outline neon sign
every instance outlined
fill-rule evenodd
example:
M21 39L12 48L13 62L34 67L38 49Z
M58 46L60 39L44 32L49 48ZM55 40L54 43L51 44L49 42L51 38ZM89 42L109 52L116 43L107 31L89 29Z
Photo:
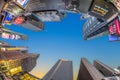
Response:
M120 34L120 27L119 20L117 18L114 22L116 26L116 32L119 36Z
M113 34L120 35L120 28L119 19L118 18L114 20L109 26L109 30L110 34Z

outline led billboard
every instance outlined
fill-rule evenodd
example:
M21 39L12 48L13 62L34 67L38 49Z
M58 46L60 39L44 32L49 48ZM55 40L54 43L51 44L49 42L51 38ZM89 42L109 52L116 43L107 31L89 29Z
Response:
M113 0L114 5L116 6L119 11L120 11L120 0Z
M25 8L27 5L29 0L13 0L14 2L19 4L21 6Z
M116 34L116 26L115 25L111 25L110 24L109 29L110 34Z
M10 13L12 15L16 16L20 15L24 13L24 9L20 7L12 2L10 2L10 3L5 5L4 10L6 12Z
M11 24L13 19L13 15L9 14L11 13L6 12L4 13L5 17L3 20L3 25L4 23L10 25Z
M19 25L23 23L24 22L24 18L23 17L19 17L19 15L14 21L15 24Z
M109 20L107 19L111 18L111 16L117 13L117 9L111 4L103 0L96 0L92 3L94 4L91 6L89 14L96 17L101 19L104 20Z
M98 0L95 0L95 2L93 4L91 9L89 10L92 12L103 17L106 16L106 15L109 11L110 10L108 6L108 3L102 0L97 1ZM99 1L100 1L100 2L99 3ZM106 5L105 6L105 4L106 4Z
M1 28L1 38L10 39L19 40L23 40L27 39L27 36L19 33L17 33L5 28Z
M17 34L13 34L5 32L3 32L1 36L3 38L9 39L13 39L17 40L21 39L21 36Z
M109 30L110 34L114 34L120 36L120 21L118 17L114 19L108 26L109 26Z

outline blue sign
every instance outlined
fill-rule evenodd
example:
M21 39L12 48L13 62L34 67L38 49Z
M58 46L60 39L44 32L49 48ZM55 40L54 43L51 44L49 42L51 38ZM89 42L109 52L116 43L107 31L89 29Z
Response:
M12 21L13 16L11 14L6 12L6 15L5 20L8 21Z
M119 41L120 40L118 36L116 35L109 35L109 41Z

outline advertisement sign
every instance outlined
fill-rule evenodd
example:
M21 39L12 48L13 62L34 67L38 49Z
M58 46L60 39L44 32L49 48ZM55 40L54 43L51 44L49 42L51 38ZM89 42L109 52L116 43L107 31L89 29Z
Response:
M102 16L105 16L108 12L109 11L101 6L97 5L95 5L92 11L93 12L94 12Z
M93 4L90 9L89 14L90 15L100 19L104 21L108 21L109 23L109 21L112 17L110 16L113 16L118 12L115 6L103 0L95 0L93 3Z
M17 40L21 38L21 36L19 35L7 33L4 32L4 34L3 32L1 37L7 39L13 39Z
M116 26L114 22L109 25L109 30L110 34L116 34Z
M120 37L116 35L109 35L109 41L120 41Z
M2 38L4 38L9 39L10 35L11 34L6 33L2 33Z
M116 6L119 11L120 11L120 0L113 0L114 5Z
M17 17L14 21L15 24L19 25L23 23L24 19L21 17Z
M7 7L6 6L5 11L11 14L12 15L16 16L20 15L24 13L24 9L13 3L9 3Z
M109 7L108 6L108 4L105 1L102 1L100 0L98 1L96 0L92 6L91 10L90 10L91 12L95 13L103 17L107 15L107 13L109 12ZM100 1L100 2L99 1Z
M23 7L26 7L28 3L29 0L14 0L14 2L16 2Z
M13 34L11 34L9 38L11 39L15 39L16 36Z
M6 15L5 20L8 21L12 21L13 17L11 14L6 12Z
M116 26L116 32L119 36L120 34L120 24L118 19L117 18L114 22Z
M116 18L113 22L109 24L109 30L110 34L115 34L120 36L120 23L119 18Z
M13 17L10 13L6 12L5 15L4 23L8 25L11 25Z

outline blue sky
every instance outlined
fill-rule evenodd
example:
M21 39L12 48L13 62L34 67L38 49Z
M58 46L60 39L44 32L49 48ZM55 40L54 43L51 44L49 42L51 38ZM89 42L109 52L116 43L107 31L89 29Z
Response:
M63 58L67 60L71 60L73 61L74 73L74 79L76 79L78 73L80 62L81 57L85 57L92 62L95 59L97 59L107 64L112 67L116 67L119 66L120 62L119 64L120 59L119 56L120 56L119 52L120 48L120 43L118 42L109 42L108 40L108 36L106 36L99 38L87 41L84 41L82 34L82 28L85 22L85 19L84 21L80 21L80 15L76 14L71 14L69 13L63 20L62 22L46 22L45 25L45 30L40 32L34 32L18 26L13 25L11 26L7 26L7 28L9 28L17 32L21 32L27 35L28 35L29 39L24 41L18 40L12 40L0 39L7 42L12 45L21 46L28 46L29 48L29 52L38 53L40 54L40 56L38 60L38 63L36 67L36 68L31 72L37 76L42 77L57 61L59 59Z

